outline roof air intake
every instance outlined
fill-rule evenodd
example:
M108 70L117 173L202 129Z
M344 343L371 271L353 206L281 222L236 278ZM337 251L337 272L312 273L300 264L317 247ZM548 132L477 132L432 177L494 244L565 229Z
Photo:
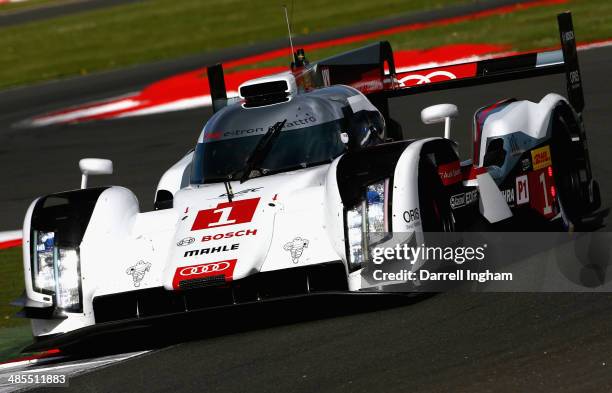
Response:
M248 108L264 106L288 101L291 95L296 91L295 80L291 74L285 75L277 75L250 80L242 84L239 88L240 97L244 99L244 107Z

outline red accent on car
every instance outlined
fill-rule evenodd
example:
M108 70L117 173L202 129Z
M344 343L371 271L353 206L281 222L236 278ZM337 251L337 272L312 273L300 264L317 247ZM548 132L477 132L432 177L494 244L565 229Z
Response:
M384 90L384 75L381 71L377 69L361 74L361 77L357 81L350 84L351 86L360 91L364 94L368 94Z
M438 166L438 173L442 182L446 186L451 185L460 181L461 181L462 177L460 163L458 160L446 164L442 164Z
M486 168L482 167L474 167L473 165L468 167L470 168L462 168L463 181L464 180L474 180L479 175L487 172Z
M473 160L474 166L478 166L480 163L479 159L480 153L480 145L482 133L483 126L486 119L492 111L502 105L515 101L515 99L505 99L487 107L482 108L475 113L474 122L474 137Z
M556 193L554 178L546 176L548 171L544 168L539 170L533 171L528 173L529 204L533 209L546 218L550 218L557 214L557 209L555 197Z
M406 87L424 84L440 82L457 79L472 77L476 76L477 66L476 62L463 64L446 66L398 73L397 77L398 81Z
M175 272L172 285L174 289L179 289L182 281L215 276L224 275L226 283L233 280L233 274L237 260L233 259L234 260L227 260L201 264L178 267Z
M251 221L259 202L260 198L251 198L253 199L236 200L229 202L220 203L214 208L199 211L191 229L192 231L231 225L246 223Z
M222 132L218 131L216 132L210 132L205 135L205 139L207 140L218 139L222 137Z

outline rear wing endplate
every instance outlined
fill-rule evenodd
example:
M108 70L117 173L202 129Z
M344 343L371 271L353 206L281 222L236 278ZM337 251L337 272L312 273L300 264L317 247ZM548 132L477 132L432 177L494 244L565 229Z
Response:
M570 12L565 12L558 15L558 21L560 36L563 57L564 61L568 98L575 110L580 114L584 108L584 98L582 85L582 81L580 73L578 59L575 36L571 14Z

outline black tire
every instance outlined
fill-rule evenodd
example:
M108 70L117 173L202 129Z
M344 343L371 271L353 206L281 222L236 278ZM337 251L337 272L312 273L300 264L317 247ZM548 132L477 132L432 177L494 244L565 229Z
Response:
M576 225L579 221L585 209L585 204L582 186L580 182L580 168L579 163L583 162L584 158L580 150L576 148L576 143L572 141L572 137L579 137L579 131L578 126L570 107L562 106L555 110L552 127L551 153L554 172L554 177L557 193L556 198L562 213L566 225L571 224Z
M448 194L440 179L435 166L426 158L422 158L419 167L419 192L420 214L423 232L455 232L455 222L450 205Z

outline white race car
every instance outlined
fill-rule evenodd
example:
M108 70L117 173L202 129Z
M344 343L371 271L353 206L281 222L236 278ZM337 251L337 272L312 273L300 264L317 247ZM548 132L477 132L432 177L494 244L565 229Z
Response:
M112 162L96 159L81 160L82 189L41 196L27 210L23 231L25 294L18 302L31 322L38 349L57 338L123 323L282 297L329 291L366 291L370 288L359 272L368 256L368 234L372 232L416 232L463 230L480 218L492 223L508 220L528 210L544 221L558 221L567 227L580 224L581 218L598 207L598 188L592 178L580 114L583 102L570 14L559 16L563 50L461 64L462 75L448 81L404 87L405 75L396 73L389 43L378 43L310 65L299 50L289 72L244 82L238 100L226 100L221 66L208 68L215 111L199 136L196 147L163 174L156 192L154 211L141 212L137 198L130 190L117 186L87 189L87 176L112 172ZM450 118L456 115L457 108L449 103L426 108L421 115L425 123L445 122L445 137L405 141L397 123L389 118L387 103L394 96L561 72L567 73L569 99L550 93L539 102L506 100L481 109L474 115L474 157L461 163L450 135ZM454 65L409 74L457 73Z

